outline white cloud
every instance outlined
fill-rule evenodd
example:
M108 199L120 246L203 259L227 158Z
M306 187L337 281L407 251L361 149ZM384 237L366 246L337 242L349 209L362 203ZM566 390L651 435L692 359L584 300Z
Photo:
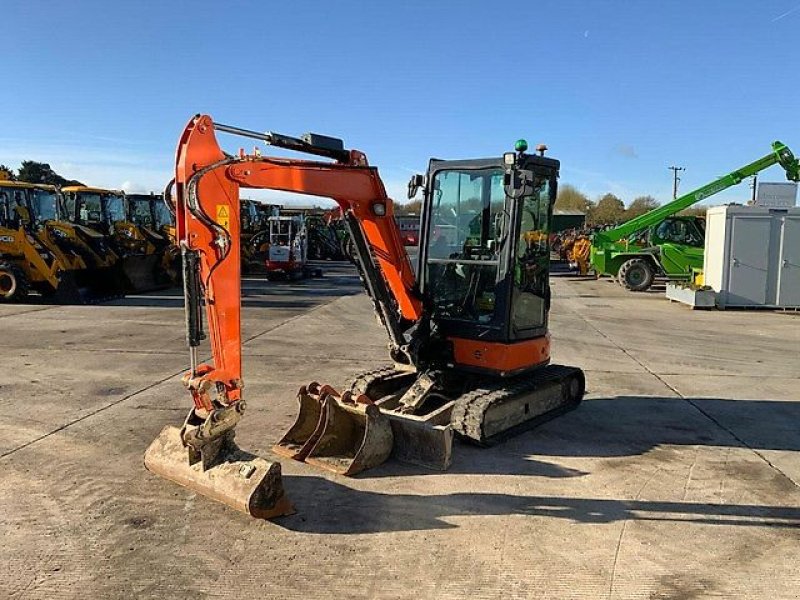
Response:
M629 158L638 158L638 155L635 149L631 144L622 143L617 145L614 149L616 153L624 157Z

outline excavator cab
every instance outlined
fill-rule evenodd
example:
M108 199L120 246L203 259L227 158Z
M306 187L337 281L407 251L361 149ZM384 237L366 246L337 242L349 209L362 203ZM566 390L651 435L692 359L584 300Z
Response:
M549 267L549 234L552 206L556 196L559 161L545 157L520 154L508 153L504 158L455 161L431 160L426 180L418 271L420 291L432 308L431 317L443 337L506 344L541 338L546 335L550 295L548 279ZM510 355L504 364L491 363L481 353L462 351L457 342L453 347L453 363L506 375L531 367L529 359L514 360Z

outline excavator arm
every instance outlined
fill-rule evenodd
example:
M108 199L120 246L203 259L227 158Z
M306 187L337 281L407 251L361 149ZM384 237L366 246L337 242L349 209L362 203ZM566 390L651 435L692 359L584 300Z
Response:
M357 151L335 148L330 138L308 136L311 141L270 133L264 134L216 124L207 116L195 116L186 127L178 146L174 199L177 221L177 234L183 256L188 340L191 356L191 371L184 377L198 413L206 417L216 410L230 408L241 399L240 253L239 192L240 187L278 190L331 198L340 206L347 219L356 243L367 288L389 333L393 346L403 346L403 328L421 317L421 303L415 292L415 277L394 220L392 203L375 168L368 165L365 155ZM216 131L260 139L271 145L333 158L336 163L261 156L258 152L233 156L224 153L217 142ZM204 301L213 360L211 364L197 364L197 348L205 335L201 310Z
M355 150L345 150L340 140L311 134L298 138L272 133L260 133L214 123L208 115L197 115L189 121L180 139L176 155L175 178L165 192L165 199L173 205L176 219L176 233L182 256L188 346L190 350L190 369L182 378L194 403L181 428L166 427L145 452L145 465L152 471L251 515L267 518L292 512L281 485L280 465L242 451L234 442L234 430L244 411L242 368L240 241L241 230L239 196L240 187L277 190L331 198L342 208L357 250L363 280L390 337L393 357L410 361L405 332L422 317L422 304L416 293L416 280L393 217L393 206L375 167L370 167L364 154ZM334 160L330 162L261 156L260 151L225 154L217 142L216 131L258 139L270 145ZM198 348L208 334L213 359L207 363L198 363ZM374 416L377 407L370 407L369 414Z

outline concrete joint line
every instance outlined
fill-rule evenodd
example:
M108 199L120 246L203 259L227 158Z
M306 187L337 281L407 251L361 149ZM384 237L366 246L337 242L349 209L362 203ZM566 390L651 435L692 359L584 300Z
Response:
M81 422L140 394L185 372L186 369L182 369L163 378L119 399L102 406L95 410L58 427L36 438L9 450L0 455L0 460L12 455L17 452L68 428L77 423ZM345 296L339 296L317 306L292 317L243 341L243 345L265 334L275 330L297 319L315 311ZM38 312L36 311L26 311L29 312ZM40 309L47 310L50 308Z
M677 396L687 403L719 428L726 432L740 444L751 451L776 472L788 480L796 487L800 487L800 483L795 480L775 465L761 452L751 446L730 429L724 425L703 409L694 401L686 397L676 388L670 384L625 348L621 346L578 311L574 312L600 335L609 342L638 364Z
M17 452L68 428L77 423L81 422L140 394L184 372L183 368L182 370L171 374L134 392L100 407L86 414L60 426L36 438L9 450L0 455L1 460Z

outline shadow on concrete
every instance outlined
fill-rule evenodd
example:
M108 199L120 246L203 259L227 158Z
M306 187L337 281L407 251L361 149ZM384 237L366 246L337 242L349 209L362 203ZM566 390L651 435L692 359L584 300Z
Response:
M739 447L747 447L759 450L777 450L800 451L800 401L748 400L636 396L585 399L578 409L521 437L509 440L506 444L515 448L523 447L526 453L556 456L592 456L609 457L641 454L660 445L697 445Z
M264 278L252 277L243 277L241 286L242 296L242 305L246 307L292 309L309 308L318 305L325 299L358 294L364 291L354 270L352 275L348 274L331 275L316 279L306 279L294 281L268 281ZM131 295L104 303L105 306L125 306L182 308L184 303L182 288L175 287L167 290L137 295Z
M490 448L480 448L456 441L451 468L446 473L392 460L358 476L365 478L378 478L411 475L439 475L443 473L525 475L552 478L581 477L585 472L547 462L543 457L590 457L609 458L641 455L661 446L714 446L763 450L800 451L800 402L666 397L623 396L619 397L587 399L575 410Z
M250 292L243 289L242 302L243 307L283 309L307 309L318 305L327 299L355 295L361 293L361 288L348 289L343 286L335 289L299 289L295 288L291 291L287 290ZM170 293L165 293L135 296L130 296L109 302L103 303L103 306L173 308L184 308L184 299L181 289Z
M323 277L286 281L268 281L265 275L244 275L241 280L242 302L244 307L291 309L303 309L319 305L321 299L358 294L362 292L363 288L355 269L349 262L319 262L308 263L323 270ZM183 308L183 288L179 285L168 288L135 294L129 294L97 302L89 303L104 306L122 306L172 308ZM33 295L24 302L20 302L16 306L56 306L69 304Z
M325 534L357 534L454 528L459 526L447 521L450 517L516 515L564 519L572 522L599 524L630 520L683 522L710 525L792 528L800 528L800 508L746 504L725 504L537 496L523 496L495 493L458 493L437 495L389 494L356 490L321 477L284 476L284 485L297 510L298 514L275 521L281 526L292 531Z

